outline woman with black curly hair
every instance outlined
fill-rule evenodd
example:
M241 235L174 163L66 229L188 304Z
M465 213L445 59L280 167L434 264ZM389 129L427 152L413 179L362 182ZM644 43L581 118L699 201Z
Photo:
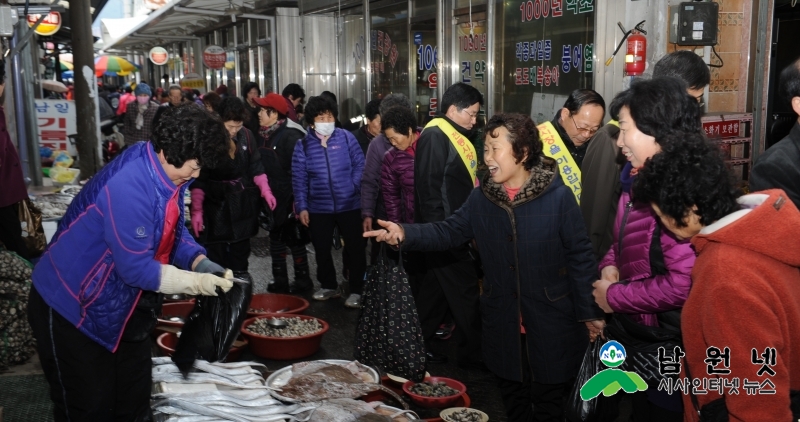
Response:
M235 97L222 99L217 109L228 135L227 145L228 154L215 169L203 170L191 190L191 224L196 237L202 232L206 235L202 239L212 260L219 262L232 270L237 277L249 279L250 238L256 235L259 227L258 218L263 199L271 209L275 209L276 201L269 185L258 149L257 137L242 125L249 116L243 101Z
M500 114L492 117L485 128L484 158L488 171L480 186L472 191L464 205L444 221L425 224L400 224L379 220L379 224L386 229L367 232L363 235L394 245L401 243L404 250L443 251L475 239L484 265L485 274L479 303L483 324L482 359L496 376L509 421L562 420L566 400L589 341L596 339L603 327L603 312L593 302L591 284L596 275L590 242L577 203L571 190L562 181L555 161L542 155L542 145L537 128L529 117L521 114Z
M158 293L216 296L216 286L228 291L232 286L232 281L210 274L226 270L207 258L205 249L198 245L184 226L184 193L191 181L203 170L214 168L228 153L224 125L197 106L168 107L153 133L152 140L133 144L92 177L70 205L42 258L34 269L28 309L28 319L37 342L37 350L50 390L55 420L110 421L151 421L150 412L152 332L160 312L162 297Z
M622 193L620 198L613 236L613 245L600 263L601 280L596 281L594 294L597 304L608 313L624 314L616 318L627 318L642 325L659 327L658 314L681 309L691 289L691 270L696 256L689 242L677 238L658 223L658 219L648 203L640 201L629 191L639 169L650 159L676 143L692 141L699 142L704 140L697 100L687 93L685 83L675 78L665 77L633 83L631 88L618 94L612 102L611 113L619 122L620 134L617 143L628 162L621 172ZM682 418L682 405L678 394L670 395L652 388L645 392L634 394L634 416L637 421L678 420Z
M335 127L335 115L336 105L321 97L310 97L306 106L304 118L310 126L306 136L296 144L292 158L292 182L295 199L295 209L302 224L308 227L317 263L317 277L322 287L311 296L316 300L326 300L340 296L331 251L336 226L345 242L343 253L349 273L350 294L345 302L345 307L360 308L364 276L366 268L365 241L360 235L363 231L360 210L360 198L361 180L364 167L364 155L355 137L348 131Z
M800 418L800 348L800 337L796 329L800 322L800 213L783 190L768 190L739 197L727 168L716 146L697 140L689 140L666 149L645 164L634 183L633 190L638 199L651 205L665 227L681 239L690 239L698 254L692 273L693 285L682 311L682 327L685 355L683 375L698 378L714 378L720 383L733 377L754 381L763 386L768 378L775 395L721 394L710 387L707 394L683 397L687 420L696 420L698 408L716 415L735 414L735 419L744 421L793 420ZM729 360L722 369L730 370L729 375L708 374L708 350L713 347L723 350ZM766 360L760 372L754 364L758 360ZM762 372L764 367L771 369L772 373Z

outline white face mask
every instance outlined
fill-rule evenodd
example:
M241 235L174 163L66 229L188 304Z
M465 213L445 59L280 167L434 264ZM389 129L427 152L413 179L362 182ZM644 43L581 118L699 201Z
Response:
M329 136L334 132L335 128L335 123L332 122L328 123L316 123L314 128L316 132L320 135L325 137Z

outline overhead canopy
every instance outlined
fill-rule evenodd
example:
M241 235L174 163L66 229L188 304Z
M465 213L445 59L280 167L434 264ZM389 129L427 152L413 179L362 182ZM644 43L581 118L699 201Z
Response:
M228 10L232 4L227 0L172 0L164 6L148 15L145 20L137 24L122 34L115 37L109 31L109 39L105 42L104 51L123 51L129 49L145 50L145 47L171 41L178 41L196 39L195 33L212 26L216 26L221 22L230 21L231 14ZM237 19L256 18L264 18L264 15L258 15L253 11L254 3L250 1L235 0L232 2Z

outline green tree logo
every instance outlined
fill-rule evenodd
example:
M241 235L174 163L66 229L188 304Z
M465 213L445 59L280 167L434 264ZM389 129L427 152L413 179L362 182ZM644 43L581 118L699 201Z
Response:
M645 391L648 387L646 383L638 374L617 369L611 369L620 365L625 361L626 355L624 347L618 342L611 340L606 343L600 350L600 359L602 363L611 368L600 371L591 378L581 387L580 392L581 398L586 401L590 400L602 393L606 397L616 394L621 389L628 393L633 393L639 391Z

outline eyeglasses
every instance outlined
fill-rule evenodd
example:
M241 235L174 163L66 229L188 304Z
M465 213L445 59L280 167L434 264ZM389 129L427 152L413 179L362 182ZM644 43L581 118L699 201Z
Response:
M570 119L572 120L575 127L578 132L587 136L591 136L595 134L599 129L599 127L590 129L588 128L582 128L578 127L572 115L570 115Z
M476 118L479 113L479 111L474 113L469 112L467 108L460 110L464 112L465 112L469 115L471 119L476 119Z

